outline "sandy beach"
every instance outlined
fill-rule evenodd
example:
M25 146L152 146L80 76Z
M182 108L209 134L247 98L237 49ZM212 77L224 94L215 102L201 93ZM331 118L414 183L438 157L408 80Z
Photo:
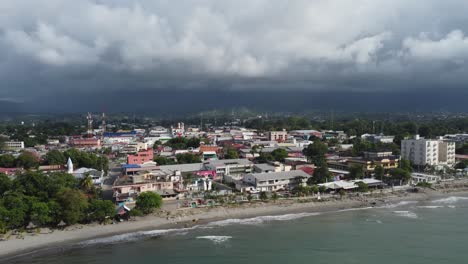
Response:
M437 191L427 189L416 193L401 191L383 194L377 193L370 195L349 195L344 199L335 198L319 201L311 198L293 199L265 202L255 202L232 206L222 206L210 208L183 209L167 212L163 211L158 214L142 217L136 220L106 225L93 224L89 225L77 225L68 227L63 230L42 230L41 234L24 234L22 238L12 235L8 240L0 242L0 260L27 254L39 254L48 249L61 248L83 241L139 231L179 228L203 224L208 222L227 219L246 218L269 215L277 215L308 212L325 212L364 207L380 206L397 203L401 201L419 201L433 199L437 197L468 194L468 190L464 188L447 188Z

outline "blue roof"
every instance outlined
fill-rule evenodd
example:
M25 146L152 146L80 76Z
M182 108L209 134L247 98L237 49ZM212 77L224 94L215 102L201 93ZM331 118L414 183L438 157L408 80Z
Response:
M141 166L136 164L124 164L126 165L122 165L122 168L126 169L135 168L141 168Z
M137 132L135 131L132 131L128 132L106 132L104 133L104 137L114 137L131 136L136 136L137 134Z

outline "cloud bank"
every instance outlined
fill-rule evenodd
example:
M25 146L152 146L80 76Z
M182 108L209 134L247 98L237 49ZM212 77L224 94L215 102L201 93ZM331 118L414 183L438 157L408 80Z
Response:
M20 0L0 1L0 76L2 80L0 97L17 98L33 98L40 95L58 93L89 94L96 90L112 92L122 90L143 91L174 88L194 91L198 89L229 90L281 90L381 92L412 90L419 91L439 89L457 92L467 83L468 35L468 2L463 0L401 0L311 1L307 0L285 1L251 0L247 1L189 0L180 1L158 0L125 1L121 0L42 0L38 1Z

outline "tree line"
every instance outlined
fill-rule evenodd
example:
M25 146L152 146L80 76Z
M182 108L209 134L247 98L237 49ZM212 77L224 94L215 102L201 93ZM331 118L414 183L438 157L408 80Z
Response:
M99 199L99 191L90 182L89 176L79 180L67 173L57 173L45 174L41 172L29 171L11 178L4 174L0 174L0 234L13 229L22 229L32 224L38 227L56 227L60 225L70 225L78 223L103 222L110 220L115 216L115 206L112 201ZM142 193L137 199L137 205L134 214L138 215L151 213L155 208L159 208L162 204L162 198L157 193Z

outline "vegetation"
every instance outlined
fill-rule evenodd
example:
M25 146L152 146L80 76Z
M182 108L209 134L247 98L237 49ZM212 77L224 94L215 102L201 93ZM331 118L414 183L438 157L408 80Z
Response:
M416 186L426 188L431 188L432 186L432 184L428 182L418 182Z
M174 159L168 158L161 156L155 156L153 160L159 165L170 165L177 164L177 163Z
M312 163L317 166L321 166L325 164L326 164L325 154L328 152L328 146L324 143L318 139L315 139L312 144L308 145L303 151L304 154L308 159Z
M162 198L160 195L153 192L143 192L137 197L136 202L136 208L145 214L149 214L153 212L156 209L160 208L162 205Z
M364 192L364 193L369 191L369 188L367 184L363 182L360 181L355 183L358 187L357 190L359 192Z
M189 153L181 153L183 154L178 154L176 155L177 163L180 164L196 163L200 163L201 161L201 156Z
M200 145L200 139L198 138L193 138L179 137L175 137L177 138L173 138L166 142L165 145L177 150L181 150L191 148L198 148Z
M45 174L41 172L28 171L28 172L16 176L13 180L5 175L0 174L0 229L6 230L25 227L31 222L38 226L49 226L53 227L63 221L67 224L84 223L92 221L101 221L114 216L114 206L112 202L99 200L95 196L87 194L80 189L80 185L72 175L65 173L59 173Z
M239 157L237 150L235 148L229 147L231 148L227 148L226 153L224 156L225 159L238 159Z
M359 179L363 179L365 175L365 173L363 167L363 166L356 164L352 164L349 169L349 174L345 177L350 180Z
M72 148L67 150L63 153L66 159L71 158L75 168L81 167L92 168L98 170L103 170L107 174L109 170L109 159L105 156L97 155L93 153L85 152L80 151L74 148Z
M258 163L264 163L277 161L280 162L284 162L285 159L288 155L287 151L285 149L279 148L274 150L270 153L264 152L260 152L260 155L254 160Z

